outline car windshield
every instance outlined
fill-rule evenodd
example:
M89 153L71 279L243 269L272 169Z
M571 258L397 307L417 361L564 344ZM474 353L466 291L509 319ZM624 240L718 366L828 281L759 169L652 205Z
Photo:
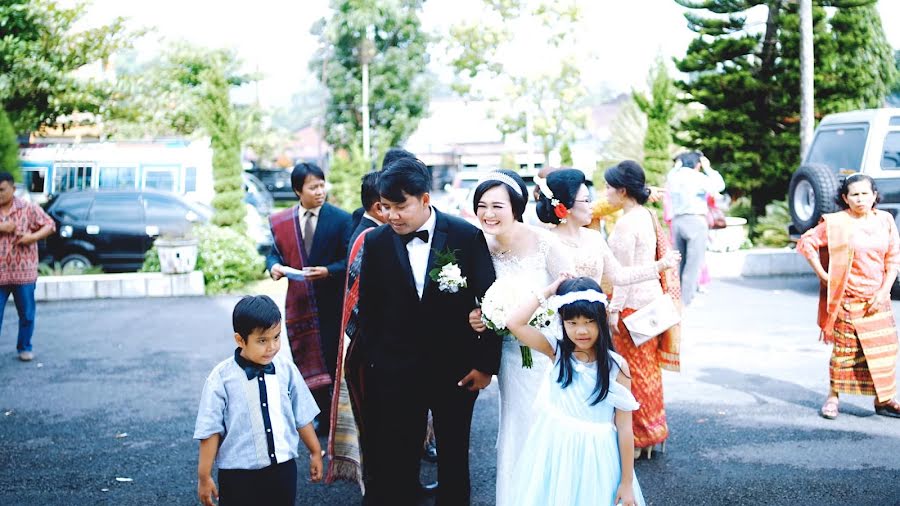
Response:
M867 129L864 125L848 125L823 128L817 133L812 146L807 157L806 164L822 164L827 166L834 172L840 174L847 174L860 171L866 141Z

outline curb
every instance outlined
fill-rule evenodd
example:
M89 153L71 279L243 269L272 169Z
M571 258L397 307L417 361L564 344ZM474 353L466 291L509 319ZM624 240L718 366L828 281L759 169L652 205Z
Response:
M53 276L42 276L38 278L35 290L35 301L45 301L87 299L158 297L191 296L205 296L205 285L203 273L198 270L183 274L141 273L129 273Z
M710 276L715 279L723 278L797 276L814 275L814 272L804 257L791 248L761 248L735 251L724 253L706 252L706 260Z

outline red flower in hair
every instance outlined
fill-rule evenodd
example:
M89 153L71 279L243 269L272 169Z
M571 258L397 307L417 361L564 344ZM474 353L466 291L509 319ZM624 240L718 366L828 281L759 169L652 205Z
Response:
M560 203L554 207L554 212L557 218L564 219L568 215L569 211L564 204Z

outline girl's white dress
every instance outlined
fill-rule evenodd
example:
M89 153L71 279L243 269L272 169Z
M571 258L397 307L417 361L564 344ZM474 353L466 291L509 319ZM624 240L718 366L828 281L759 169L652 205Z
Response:
M512 336L505 336L503 340L500 370L498 374L500 395L500 411L497 450L496 506L516 506L511 500L514 485L513 470L520 455L529 451L526 441L534 418L533 412L535 395L551 367L550 361L546 355L532 351L533 368L523 368L519 342ZM497 279L506 278L516 279L524 291L543 289L563 271L571 272L573 267L554 245L552 236L544 230L537 230L537 243L532 253L522 257L506 254L491 254Z
M614 410L635 411L639 405L629 390L616 381L622 357L610 351L615 363L610 373L610 389L606 398L592 406L590 401L596 380L596 363L585 364L575 360L573 382L564 389L558 381L559 363L550 368L535 400L536 419L532 425L526 448L515 467L512 503L521 506L570 505L613 506L621 477L621 464L616 428L614 424ZM638 505L645 505L636 475L633 479L634 496Z

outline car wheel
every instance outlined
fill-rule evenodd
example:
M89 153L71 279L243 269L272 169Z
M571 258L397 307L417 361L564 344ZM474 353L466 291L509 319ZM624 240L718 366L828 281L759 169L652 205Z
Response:
M82 272L92 267L92 262L85 256L78 254L70 254L61 259L60 266L64 272Z
M791 217L798 233L802 233L816 225L824 214L836 211L837 207L835 200L838 189L838 181L836 175L825 165L807 165L799 168L792 177L789 189L789 205Z

